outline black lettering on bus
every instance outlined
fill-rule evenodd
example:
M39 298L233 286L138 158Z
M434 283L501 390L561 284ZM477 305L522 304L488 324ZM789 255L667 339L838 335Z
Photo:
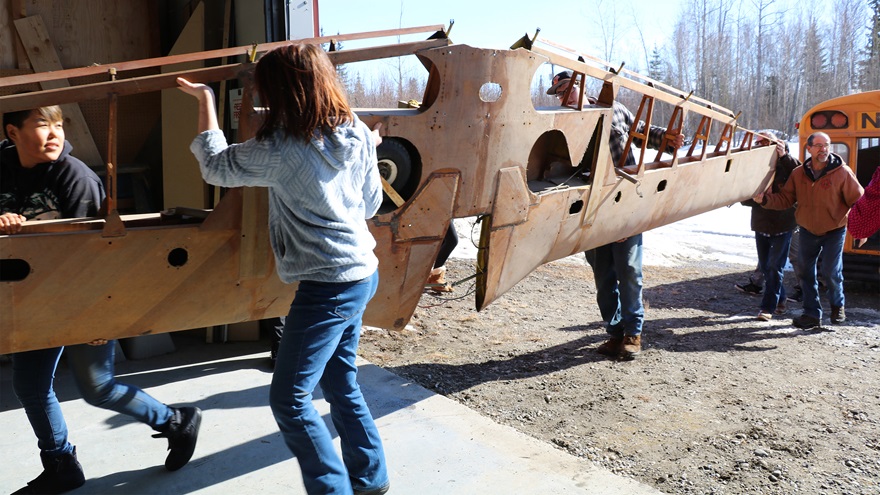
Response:
M875 113L873 120L867 112L864 113L862 113L861 126L862 129L868 129L868 123L870 123L872 127L876 129L880 128L880 112Z

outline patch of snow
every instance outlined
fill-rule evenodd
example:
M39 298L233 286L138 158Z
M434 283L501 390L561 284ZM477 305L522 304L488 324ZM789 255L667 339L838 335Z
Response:
M479 240L481 224L477 223L477 217L467 217L454 220L455 227L459 238L459 243L450 255L453 258L472 259L476 260L477 250L476 244Z
M750 227L750 217L751 209L738 203L731 206L720 208L643 233L644 254L643 263L648 266L681 266L697 264L714 266L741 265L754 267L757 263L757 256L754 235Z
M750 228L750 208L737 203L729 207L723 207L658 228L644 233L644 266L684 266L696 264L714 266L740 265L754 267L757 263L757 258L754 235ZM476 216L454 220L460 241L450 257L465 259L475 259L477 252L475 244L479 238L480 225L476 223ZM585 263L582 253L568 257L564 260L580 263Z

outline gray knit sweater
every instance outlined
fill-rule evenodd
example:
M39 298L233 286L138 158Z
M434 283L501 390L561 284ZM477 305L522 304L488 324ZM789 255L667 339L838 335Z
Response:
M356 118L352 125L338 126L335 132L315 137L308 142L284 136L279 132L262 141L252 139L240 144L228 145L222 132L217 130L203 132L196 137L190 147L199 162L203 178L210 184L226 187L260 186L269 188L269 218L270 238L280 279L288 283L303 280L323 282L350 282L366 278L376 270L378 261L373 252L376 244L365 221L375 215L382 201L382 192L373 137L368 127Z

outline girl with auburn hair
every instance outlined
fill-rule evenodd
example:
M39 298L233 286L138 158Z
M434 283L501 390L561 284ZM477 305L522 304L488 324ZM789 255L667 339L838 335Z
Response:
M284 327L270 390L270 405L286 444L298 460L307 493L380 494L387 492L389 484L384 452L379 433L359 387L355 362L363 313L378 285L378 260L373 252L376 244L365 221L375 215L383 199L375 149L378 137L351 110L330 58L317 46L300 44L281 47L264 54L255 67L255 84L262 105L269 110L254 139L229 146L217 123L212 89L178 78L181 89L199 100L199 133L189 147L199 161L202 175L209 184L226 187L255 186L268 187L270 239L280 280L299 283ZM319 384L330 407L331 417L341 441L342 459L336 454L330 432L312 403L312 393Z
M333 130L338 125L351 124L355 118L350 108L342 86L338 79L335 68L323 50L314 45L290 45L267 52L260 60L255 70L255 82L262 105L268 106L268 113L256 134L257 139L265 139L279 128L292 137L309 140L316 130Z

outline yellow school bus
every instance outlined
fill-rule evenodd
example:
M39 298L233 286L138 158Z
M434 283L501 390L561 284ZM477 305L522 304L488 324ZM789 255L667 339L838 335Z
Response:
M880 90L876 90L830 99L815 106L805 113L799 125L800 158L802 162L807 158L806 146L807 138L813 133L819 131L826 133L830 137L831 151L841 156L854 172L863 187L867 185L880 162ZM867 282L880 283L880 233L876 233L863 245L857 248L853 239L847 234L844 252L844 271L846 280L861 280Z

